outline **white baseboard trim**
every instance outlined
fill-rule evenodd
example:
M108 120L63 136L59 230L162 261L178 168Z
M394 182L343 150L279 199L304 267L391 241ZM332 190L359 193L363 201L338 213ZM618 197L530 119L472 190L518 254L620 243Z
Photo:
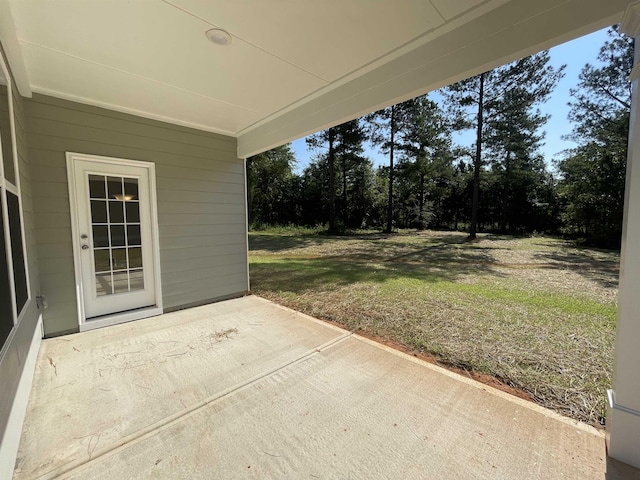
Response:
M23 426L34 376L37 358L42 340L42 315L40 315L33 336L30 348L24 366L10 413L6 429L0 443L0 479L9 479L13 478L13 473Z

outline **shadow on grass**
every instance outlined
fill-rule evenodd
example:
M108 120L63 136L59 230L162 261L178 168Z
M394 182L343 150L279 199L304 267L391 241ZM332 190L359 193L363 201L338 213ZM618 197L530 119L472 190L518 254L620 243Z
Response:
M531 238L527 235L511 234L487 233L489 234L484 234L478 239L489 241L509 241L526 239Z
M262 261L258 258L251 261L250 270L253 287L258 290L269 291L285 291L295 293L310 289L325 290L359 282L381 283L396 279L417 280L427 282L455 281L461 276L471 274L505 276L494 269L495 261L491 251L500 247L475 246L465 235L455 234L421 235L372 232L353 235L346 237L320 236L316 235L294 236L263 234L250 236L250 249L273 253L313 246L322 246L323 254L317 257L297 256ZM361 241L345 243L346 238ZM406 241L407 236L414 237L415 241Z
M494 270L487 256L466 252L454 259L446 259L441 256L428 258L422 253L420 262L402 261L393 261L377 258L378 261L368 261L364 258L351 255L346 257L296 258L283 258L275 262L252 261L250 267L252 285L256 290L298 293L307 290L325 291L355 283L381 283L398 279L415 280L432 283L441 282L451 282L466 274L488 274L504 276Z
M545 265L541 268L558 269L559 266L572 270L588 279L596 281L606 288L616 288L618 284L619 274L619 262L616 260L594 258L592 251L587 249L573 249L569 251L565 249L559 249L558 251L540 252L535 254L535 259L545 262L552 262L557 265Z
M406 248L408 243L401 241L408 237L415 237L415 233L385 233L377 231L361 232L343 235L332 235L324 233L320 234L313 232L306 234L287 235L264 233L249 233L249 251L262 250L274 253L299 248L322 245L337 244L346 240L361 240L369 242L367 247L381 254L396 248ZM421 242L428 245L437 245L442 248L448 245L457 245L469 243L468 237L464 235L442 234L443 235L419 237ZM398 238L398 242L393 242L394 238ZM415 246L419 244L409 244Z
M409 243L400 241L370 242L355 245L345 252L350 258L361 261L411 263L421 263L428 267L438 266L447 267L454 265L467 263L471 266L494 264L495 259L491 251L505 249L501 247L477 246L464 237L452 236L440 236L438 237L421 239L421 242ZM461 265L466 269L467 265Z
M325 244L335 240L331 237L326 237L315 234L303 235L252 234L251 234L248 236L249 250L262 250L275 253L292 249Z

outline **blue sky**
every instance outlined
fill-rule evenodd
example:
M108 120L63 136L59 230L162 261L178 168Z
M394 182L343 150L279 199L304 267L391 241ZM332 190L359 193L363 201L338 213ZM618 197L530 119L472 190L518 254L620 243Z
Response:
M600 48L608 37L607 28L550 49L551 64L556 67L566 64L565 75L556 88L548 102L540 107L543 112L551 116L544 128L545 139L541 150L548 164L563 151L576 145L571 142L561 138L570 132L572 128L567 119L569 108L567 104L570 98L569 90L577 84L580 71L586 63L597 63L597 56ZM308 150L304 138L293 141L292 147L298 160L297 171L301 172L308 164L311 157L314 153ZM376 147L366 145L366 155L377 165L388 163L388 158L377 151ZM470 131L454 137L454 141L461 145L471 145L474 137Z

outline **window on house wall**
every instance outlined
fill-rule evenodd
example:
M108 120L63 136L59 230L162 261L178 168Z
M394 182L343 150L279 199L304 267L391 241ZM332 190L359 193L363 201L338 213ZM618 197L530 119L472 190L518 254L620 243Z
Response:
M24 235L21 206L18 164L16 155L11 83L4 59L0 55L0 216L0 359L11 332L19 321L29 299L29 290L24 243Z
M11 288L9 280L9 270L6 255L4 254L6 243L4 232L4 222L2 216L0 216L0 246L3 249L0 255L0 345L4 345L6 340L14 326L13 309L11 301Z
M7 190L7 207L9 222L9 229L11 241L11 248L13 263L14 289L17 313L20 314L25 306L28 299L28 290L25 265L25 255L23 246L19 198L17 195Z

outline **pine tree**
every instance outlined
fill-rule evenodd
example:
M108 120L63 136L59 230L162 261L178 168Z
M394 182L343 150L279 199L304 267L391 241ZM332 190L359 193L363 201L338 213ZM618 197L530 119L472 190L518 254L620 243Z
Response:
M561 73L548 66L549 58L548 52L541 53L524 59L516 64L518 75L525 74L527 81L523 86L518 84L511 88L495 101L493 113L487 123L487 144L491 168L495 176L495 186L500 192L498 225L502 231L513 230L520 227L530 229L525 219L531 218L540 202L537 197L548 177L544 161L539 152L544 136L540 129L547 121L549 117L540 112L538 105L547 100L560 77ZM537 85L536 89L528 88L531 84Z
M571 90L572 100L569 104L571 108L569 118L575 125L569 138L577 142L579 146L568 151L564 159L557 164L561 177L558 189L565 205L564 217L566 232L576 235L583 235L589 242L614 248L620 245L624 199L624 189L631 94L631 85L628 79L633 63L633 39L622 35L614 28L609 31L609 39L601 48L598 56L599 66L587 64L582 68L577 88Z
M369 125L370 139L372 144L381 146L382 152L389 155L388 184L387 221L385 228L385 233L391 233L393 226L393 195L395 170L394 163L394 156L397 140L398 128L401 122L399 118L400 110L396 104L373 113L365 117Z
M424 96L405 103L407 126L398 148L401 160L400 169L402 175L408 179L407 194L413 194L416 204L416 217L413 222L417 228L425 228L432 216L440 215L441 198L447 194L443 187L451 173L451 141L450 126L438 104ZM434 205L431 211L427 213L427 203L429 194L433 194L432 202Z
M451 112L456 119L456 129L475 129L475 150L472 163L473 167L473 187L471 221L469 239L476 239L478 227L480 191L480 176L486 162L484 157L483 146L493 134L494 139L493 148L496 149L501 141L505 146L516 139L504 138L498 142L496 128L509 121L509 115L536 115L532 109L540 103L545 101L563 74L564 67L556 69L549 65L549 53L544 51L449 86L445 91L445 98Z
M416 98L383 109L366 116L365 119L369 126L370 140L372 144L378 145L383 153L389 155L388 178L387 215L387 219L385 229L385 233L391 233L393 227L394 209L394 184L396 171L395 164L395 155L397 150L402 143L407 131L411 124L411 115L415 108Z
M247 189L248 219L250 225L263 224L271 225L276 224L295 223L297 220L295 214L295 200L293 196L293 169L296 163L295 156L289 144L287 144L254 156L247 159Z
M335 234L338 230L336 210L336 163L341 161L343 184L343 197L342 224L345 225L345 216L347 200L346 173L349 158L360 156L363 151L362 143L365 138L365 133L359 118L345 123L310 136L306 140L308 147L313 150L327 149L326 158L328 170L328 192L329 214L329 231Z

